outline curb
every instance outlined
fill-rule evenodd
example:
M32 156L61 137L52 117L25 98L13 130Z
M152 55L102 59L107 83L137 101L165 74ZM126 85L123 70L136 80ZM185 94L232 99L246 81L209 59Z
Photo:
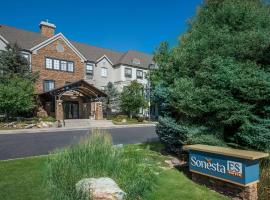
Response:
M50 132L60 132L69 131L84 130L99 129L112 129L123 128L127 128L146 127L154 127L157 125L155 124L136 124L132 125L119 125L107 126L101 127L103 126L95 127L88 126L86 127L78 127L60 128L48 128L30 129L23 129L5 130L0 130L0 135L11 134L30 133Z

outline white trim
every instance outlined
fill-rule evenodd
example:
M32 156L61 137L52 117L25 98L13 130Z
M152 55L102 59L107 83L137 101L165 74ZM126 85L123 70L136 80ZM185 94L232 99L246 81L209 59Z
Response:
M105 58L106 59L108 60L111 65L114 65L112 61L105 55L103 55L103 56L96 60L96 63L100 62L101 60Z
M9 43L4 37L0 35L0 39L7 44L9 44Z
M40 49L55 41L60 38L74 51L82 60L82 61L86 61L87 59L74 47L62 33L59 33L54 36L46 40L35 46L30 49L30 51L34 51L32 52L34 53Z

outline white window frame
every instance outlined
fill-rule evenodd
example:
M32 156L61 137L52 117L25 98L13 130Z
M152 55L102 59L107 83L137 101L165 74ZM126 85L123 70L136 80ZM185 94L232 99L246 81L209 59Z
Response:
M74 72L74 62L70 61L68 61L67 64L67 71L70 72ZM71 68L70 69L70 67L71 67Z
M67 62L68 61L62 60L60 62L60 70L63 71L67 71ZM64 69L63 67L64 65Z
M141 70L137 69L136 72L136 78L139 79L143 79L143 70ZM138 76L138 73L141 73L141 76Z
M94 65L90 63L87 63L86 66L86 75L93 75L93 71ZM91 69L87 68L90 67L91 67Z
M44 80L43 86L44 88L43 87L44 92L47 92L53 90L55 87L55 81L53 80ZM48 90L46 90L46 84L48 84Z
M101 77L107 77L108 75L108 68L104 67L101 67Z
M130 68L126 67L124 71L124 74L126 78L132 78L132 68ZM130 71L130 73L126 73L129 71Z
M53 69L53 59L51 58L46 58L45 61L45 68L48 69Z
M60 60L56 59L54 59L53 62L53 69L58 70L60 70ZM57 65L57 63L58 63L58 64Z

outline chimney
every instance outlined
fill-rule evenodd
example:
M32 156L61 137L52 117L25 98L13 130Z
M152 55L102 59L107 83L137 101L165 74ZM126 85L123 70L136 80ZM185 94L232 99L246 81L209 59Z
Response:
M53 37L54 35L56 26L54 24L47 22L49 21L45 22L46 21L41 21L39 25L41 34L47 37Z

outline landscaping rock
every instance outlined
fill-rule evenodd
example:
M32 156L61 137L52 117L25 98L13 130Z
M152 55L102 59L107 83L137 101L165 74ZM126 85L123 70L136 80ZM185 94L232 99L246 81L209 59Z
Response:
M30 124L26 126L25 125L25 129L30 129L36 126L36 124Z
M124 200L125 198L126 193L121 190L115 182L115 181L109 178L105 177L101 178L86 178L79 181L76 185L76 191L81 193L81 194L86 196L87 199L96 200Z
M11 123L7 123L3 126L7 128L11 128L15 126L16 126L15 122L9 122Z

